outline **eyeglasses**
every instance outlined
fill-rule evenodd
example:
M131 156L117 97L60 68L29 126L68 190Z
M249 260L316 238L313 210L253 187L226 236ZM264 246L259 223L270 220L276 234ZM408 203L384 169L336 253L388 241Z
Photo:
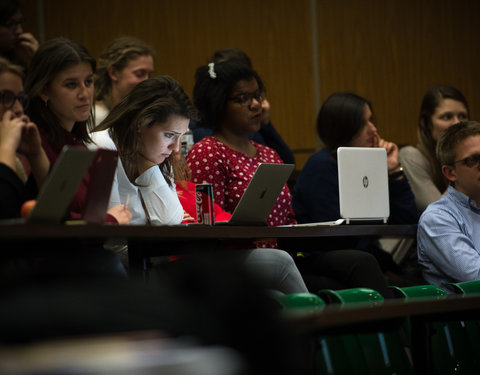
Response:
M11 19L6 22L3 26L12 31L16 29L18 26L23 24L24 20L25 19L22 18L18 19Z
M480 154L476 154L472 155L463 159L453 162L453 164L455 164L459 163L463 164L469 168L478 167L480 168Z
M27 95L23 92L16 95L11 91L9 90L1 90L0 93L0 102L5 109L7 110L13 108L14 104L18 100L24 109L26 109L29 103L29 99Z
M258 91L254 93L244 93L237 96L234 96L227 99L231 100L243 106L249 106L253 103L252 102L254 98L257 102L261 103L265 100L264 93Z

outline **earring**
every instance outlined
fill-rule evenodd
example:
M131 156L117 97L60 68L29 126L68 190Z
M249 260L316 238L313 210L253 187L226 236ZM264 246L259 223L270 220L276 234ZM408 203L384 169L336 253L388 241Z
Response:
M48 99L46 99L44 100L45 106L46 107L48 107Z

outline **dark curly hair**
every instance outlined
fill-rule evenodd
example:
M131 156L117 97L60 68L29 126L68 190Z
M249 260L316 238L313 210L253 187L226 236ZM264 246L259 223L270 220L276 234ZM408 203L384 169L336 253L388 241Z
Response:
M193 101L199 112L200 116L198 125L201 127L210 128L214 130L219 126L223 119L227 101L238 81L255 79L259 87L260 91L265 92L265 87L260 77L255 70L244 64L235 60L229 60L211 65L200 66L197 70L195 76L195 83L193 93Z

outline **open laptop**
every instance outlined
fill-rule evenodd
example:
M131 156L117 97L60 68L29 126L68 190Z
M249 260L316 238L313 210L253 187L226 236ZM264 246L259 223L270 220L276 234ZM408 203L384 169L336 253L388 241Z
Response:
M337 160L339 187L340 218L333 221L317 222L289 225L286 226L333 226L342 224L359 223L386 223L390 214L389 205L388 175L386 154L386 150L382 148L348 147L339 147L337 150Z
M85 213L87 221L103 222L104 220L117 159L116 151L99 150L93 151L72 147L65 147L62 151L40 191L34 207L26 220L29 223L59 223L65 220L68 208L83 178L90 167L92 168L87 196L87 203Z
M351 222L381 222L386 223L390 214L389 203L388 172L386 150L382 148L350 147L339 147L337 151L339 188L340 214L347 224Z
M279 195L295 167L293 164L279 164L261 163L258 167L255 173L235 209L229 221L215 222L215 225L244 225L248 226L257 225L267 225L267 219Z
M89 179L85 210L83 214L83 220L92 223L104 224L105 218L108 205L114 177L118 161L118 152L114 150L98 149L89 170L90 180Z
M66 146L63 149L38 194L35 205L26 220L28 222L53 222L58 223L64 220L66 215L67 210L79 186L81 181L95 157L96 152L73 147Z

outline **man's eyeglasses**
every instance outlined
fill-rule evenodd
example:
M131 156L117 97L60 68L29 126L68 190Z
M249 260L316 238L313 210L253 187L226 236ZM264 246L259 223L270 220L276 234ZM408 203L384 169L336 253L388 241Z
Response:
M23 92L16 95L11 91L9 90L1 90L0 93L0 104L7 110L12 109L17 99L23 107L23 109L26 109L29 103L29 99L27 95Z
M243 106L249 106L252 104L253 100L254 99L261 104L265 99L264 94L264 93L258 91L254 93L245 93L235 96L227 98Z
M480 168L480 154L476 154L472 155L463 159L455 161L453 164L461 163L469 168L478 167Z

